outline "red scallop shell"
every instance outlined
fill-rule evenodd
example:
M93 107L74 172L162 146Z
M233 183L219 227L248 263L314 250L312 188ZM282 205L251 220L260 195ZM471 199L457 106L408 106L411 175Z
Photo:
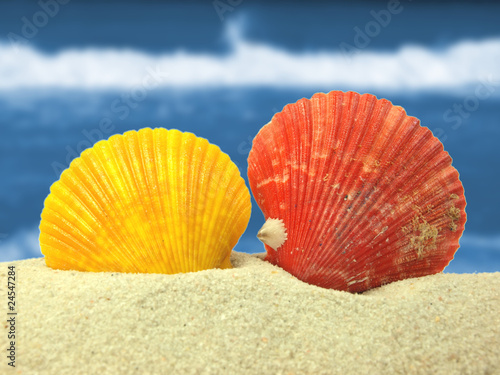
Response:
M276 250L265 244L267 252L266 260L282 268L305 282L323 287L354 292L360 292L398 280L438 273L454 258L466 220L464 190L457 170L451 165L452 160L440 141L414 117L407 116L403 108L369 94L334 91L327 94L321 93L288 105L260 130L254 140L248 159L248 176L252 192L266 219L282 219L287 232L287 240Z

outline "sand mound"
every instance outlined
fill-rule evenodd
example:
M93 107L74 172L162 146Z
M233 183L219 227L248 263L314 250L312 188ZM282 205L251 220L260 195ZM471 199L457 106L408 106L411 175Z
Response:
M304 283L253 255L233 252L232 261L235 269L202 271L197 273L173 275L102 273L87 273L53 270L46 267L43 258L1 264L2 316L7 317L6 277L8 265L15 265L18 314L16 326L16 369L8 368L6 359L8 325L4 324L0 348L2 352L1 373L46 374L395 374L500 374L500 273L480 274L441 274L398 282L357 295L315 287Z

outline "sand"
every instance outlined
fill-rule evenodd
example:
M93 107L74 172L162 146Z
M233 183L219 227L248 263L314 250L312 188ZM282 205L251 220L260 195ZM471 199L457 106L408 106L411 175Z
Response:
M18 312L16 323L16 368L7 367L7 323L0 337L1 362L0 373L11 374L473 374L500 374L500 273L478 274L441 274L396 282L358 295L315 287L299 281L286 272L263 261L257 256L233 252L232 261L236 268L175 275L100 273L49 270L41 258L0 264L2 321L7 317L6 276L8 265L15 265Z

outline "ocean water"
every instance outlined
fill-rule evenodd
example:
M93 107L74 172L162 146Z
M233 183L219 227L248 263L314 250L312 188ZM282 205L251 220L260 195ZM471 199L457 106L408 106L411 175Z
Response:
M458 170L466 192L468 219L460 248L446 272L488 272L500 270L500 195L500 152L498 146L500 135L500 27L495 28L491 13L500 8L492 3L476 7L463 3L451 11L457 18L443 21L452 33L441 32L436 40L429 31L417 35L410 26L432 9L430 5L403 4L408 11L402 13L366 46L351 54L342 49L342 42L355 46L355 25L363 29L373 18L370 11L381 12L387 4L382 2L354 7L318 3L316 11L294 4L278 26L268 21L279 14L279 3L244 5L225 14L222 21L214 7L198 4L189 13L191 22L199 20L198 39L192 33L180 33L175 41L165 37L163 48L157 32L149 39L137 40L136 29L148 23L138 20L118 38L96 13L97 4L76 2L73 8L68 4L47 28L40 30L40 36L19 45L6 38L9 32L21 33L20 14L32 15L38 8L21 1L24 6L2 13L10 19L0 25L0 105L0 262L41 256L38 244L38 227L44 199L64 168L87 147L114 134L145 127L166 127L192 132L219 146L237 165L246 181L247 158L253 136L286 104L320 91L353 90L375 94L405 108L408 114L419 118L443 143ZM253 200L252 219L235 250L247 252L261 252L265 249L255 236L264 219L258 207ZM339 17L331 40L322 34L315 39L311 29L328 28L327 19L311 17L334 10L347 17ZM85 17L94 21L96 30L85 37L70 28L71 20L87 22ZM153 17L156 8L148 10L133 1L124 6L129 15L139 11L151 15L151 22L159 27L161 20ZM461 27L460 20L471 14L483 17L483 25ZM162 3L160 8L172 10L169 17L188 12L180 3L173 6ZM306 25L296 26L305 33L300 36L290 25L302 14ZM430 20L430 30L441 30L440 20ZM441 3L433 11L446 15L447 7ZM179 31L189 26L169 18ZM114 21L123 31L128 17ZM110 12L116 5L110 2L99 6ZM94 38L98 30L104 30L102 39ZM201 43L205 37L212 42Z

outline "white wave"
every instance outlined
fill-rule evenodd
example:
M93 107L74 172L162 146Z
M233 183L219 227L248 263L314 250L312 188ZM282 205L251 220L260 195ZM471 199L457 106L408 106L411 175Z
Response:
M92 89L177 87L230 86L312 87L329 89L344 88L360 90L377 89L388 91L445 90L450 91L466 87L476 87L484 81L497 88L496 94L500 93L500 37L477 41L462 41L439 50L413 45L405 45L393 52L383 52L361 48L359 53L349 56L338 46L319 52L294 52L265 44L246 41L241 34L241 23L227 23L226 35L231 47L230 52L224 55L181 51L154 55L131 49L93 48L80 49L69 48L52 55L43 53L28 45L14 45L6 41L0 44L0 90L23 88L54 87L86 89ZM354 41L345 41L353 46Z

